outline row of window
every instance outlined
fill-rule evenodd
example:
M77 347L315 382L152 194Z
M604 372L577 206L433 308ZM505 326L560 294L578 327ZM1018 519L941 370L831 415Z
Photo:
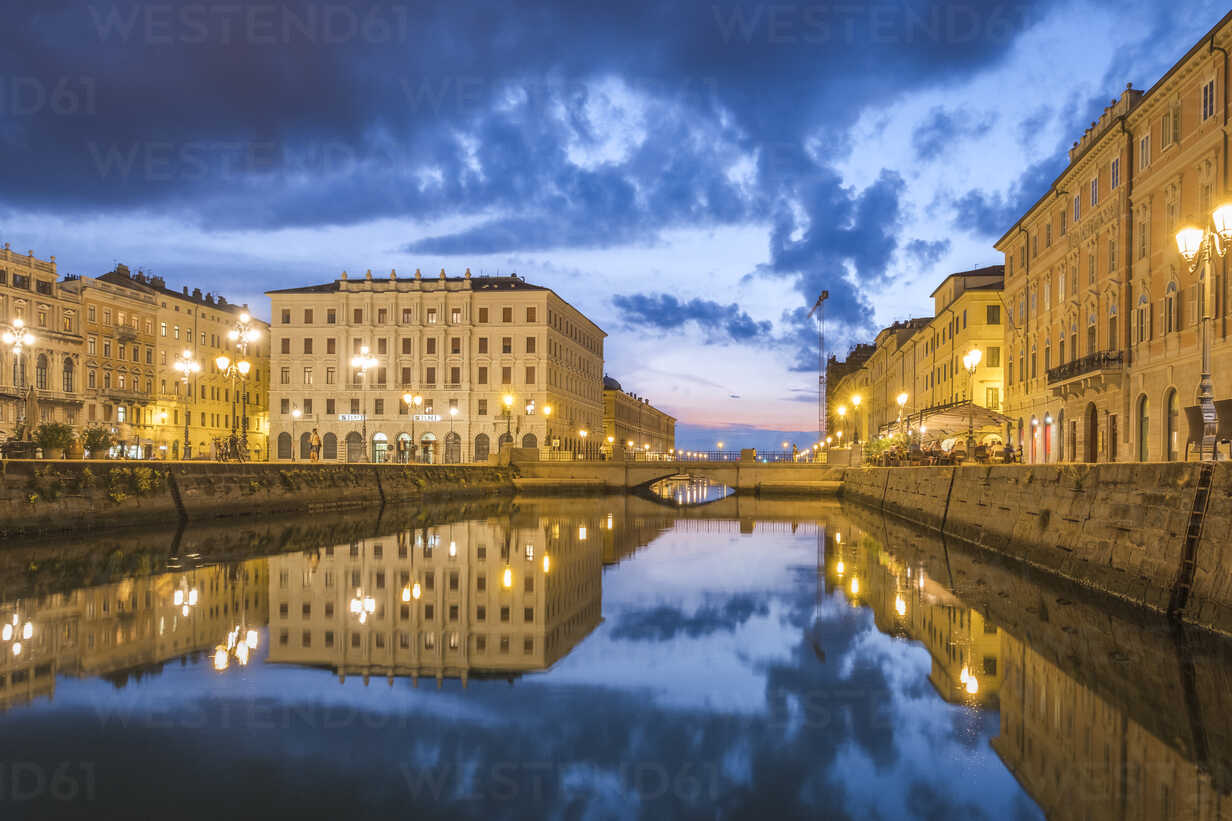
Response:
M436 606L433 602L413 606L419 611L418 616L423 621L435 621ZM448 622L455 623L460 620L460 604L448 604L443 608ZM499 623L510 623L512 619L512 608L506 604L498 608ZM534 624L535 607L527 606L522 608L523 624ZM399 620L404 622L412 619L412 605L404 604L399 606ZM487 622L487 605L480 604L475 607L475 620L479 622ZM324 618L334 618L336 610L332 602L324 603ZM378 605L373 616L374 620L383 621L386 615L384 603ZM289 605L284 601L279 608L279 619L286 621L289 617ZM306 619L311 618L312 605L306 602L302 606L302 617Z
M361 338L352 339L352 355L360 355L364 347L368 347L378 356L388 355L390 351L390 340L384 336L375 339L375 351ZM314 338L307 337L302 339L299 353L312 356L317 350ZM400 354L405 355L414 355L414 337L400 337ZM438 355L438 337L427 337L424 341L424 355ZM449 355L462 355L463 337L449 337ZM537 354L537 336L526 336L523 341L522 350L527 354ZM500 354L514 354L514 337L500 337ZM325 355L334 355L338 353L337 337L325 338ZM481 355L490 353L489 338L485 336L477 338L477 353ZM286 355L292 354L292 338L283 336L280 340L280 353Z
M384 306L373 310L357 307L352 309L352 325L365 325L365 318L370 320L375 318L375 325L389 324L395 310ZM424 324L437 324L444 316L444 310L436 307L424 308ZM459 325L463 323L463 311L461 307L450 307L449 312L449 320L451 325ZM403 307L400 312L401 324L413 324L415 320L415 309L411 307ZM500 309L500 322L511 324L514 320L514 307L506 306ZM302 312L303 325L311 325L315 324L316 312L314 308L304 308ZM537 307L528 305L525 309L525 323L532 324L537 323ZM482 306L477 308L477 321L482 324L490 321L490 307ZM327 308L325 312L325 324L331 325L337 324L338 311L334 308ZM292 309L283 307L280 311L280 323L284 325L292 324Z
M410 632L405 631L396 631L393 638L397 642L399 649L410 650L412 641ZM384 633L372 632L368 637L374 649L381 650L387 647L387 639ZM352 631L350 635L350 645L352 649L361 649L365 647L365 637L360 631ZM474 651L482 655L487 649L487 635L474 635ZM499 654L509 654L511 645L511 636L502 634L498 639ZM436 633L426 632L422 634L424 649L433 650L437 645ZM445 639L448 649L455 650L460 648L461 641L458 632L452 632ZM300 647L310 649L313 645L313 631L305 630L301 632ZM335 647L335 631L323 631L323 645L326 649ZM522 642L523 653L527 655L533 654L535 645L534 637L526 636ZM280 647L288 647L290 642L290 630L282 629L279 634L278 642Z

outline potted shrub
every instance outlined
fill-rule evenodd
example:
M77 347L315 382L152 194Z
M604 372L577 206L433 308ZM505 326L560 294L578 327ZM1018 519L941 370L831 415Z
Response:
M106 458L113 441L111 434L106 427L99 425L94 425L85 429L83 433L83 440L84 448L90 453L90 458L97 459Z
M49 422L40 425L35 431L35 440L42 449L44 457L54 459L63 458L65 450L74 444L74 435L71 427L61 423Z

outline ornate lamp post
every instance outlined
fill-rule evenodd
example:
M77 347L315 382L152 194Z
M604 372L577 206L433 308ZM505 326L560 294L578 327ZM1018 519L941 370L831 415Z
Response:
M0 334L0 339L11 351L16 365L14 373L20 373L24 382L25 368L20 366L24 347L33 346L36 340L35 336L25 327L23 320L19 317L14 319L10 325L0 325L3 330ZM25 408L24 404L19 403L19 421L25 428ZM23 387L23 385L17 385L15 380L15 388Z
M297 406L291 409L292 425L292 435L291 458L292 462L296 460L297 431L297 422L302 416L302 412Z
M506 432L508 441L512 444L511 426L512 414L512 408L514 401L513 394L507 393L502 397L503 411L506 418L507 428Z
M902 425L902 418L903 410L909 398L908 392L901 392L896 398L896 402L898 407L897 425L901 433Z
M973 427L974 405L974 378L976 370L982 358L982 352L977 348L973 348L963 358L962 362L969 375L968 385L969 401L969 427L967 441L967 459L974 458L974 436Z
M584 457L586 454L586 447L587 439L589 431L585 429L581 429L577 432L582 441L582 451Z
M189 422L190 376L199 373L202 368L201 364L194 359L190 349L185 349L177 358L173 366L180 375L184 388L184 423L183 458L188 459L190 455L190 445Z
M247 361L247 352L249 343L255 343L260 337L259 331L250 325L251 319L250 314L242 313L234 326L228 333L228 338L238 349L240 356L240 377L246 377L251 365ZM241 434L240 443L246 459L248 451L247 443L248 423L246 409L248 392L244 390L241 401Z
M416 438L415 419L419 408L423 403L423 398L421 395L407 393L402 395L402 400L406 405L408 409L408 413L411 417L412 427L412 439L410 445L410 453L408 456L409 461L415 461L415 454L417 450L418 443ZM451 412L456 412L456 409L451 409Z
M367 416L366 409L367 377L367 371L377 365L377 361L370 353L369 346L361 346L360 353L351 358L351 367L357 371L361 380L361 435L363 442L363 461L369 461L369 443L367 437L366 420Z
M550 421L553 410L551 405L544 405L545 425L545 434L546 440L545 445L548 447L552 447L552 441L550 429Z
M855 416L853 423L856 429L856 434L853 441L860 442L860 429L858 413L862 400L862 396L859 394L853 394L850 400L853 407L853 416Z
M1203 434L1200 450L1202 460L1218 460L1217 440L1218 422L1214 404L1211 364L1212 263L1215 256L1222 258L1227 254L1232 238L1232 202L1217 207L1203 227L1188 226L1177 232L1176 239L1179 250L1192 272L1200 271L1199 278L1201 289L1201 371L1198 389L1198 397L1203 423ZM1208 229L1213 224L1214 232Z
M845 420L847 409L845 405L839 405L836 409L840 422L839 429L840 435L845 429Z
M223 353L215 358L215 364L223 376L231 378L231 437L234 442L237 436L237 428L236 405L238 398L238 381L246 377L251 368L251 363L244 359L235 362ZM245 419L243 437L239 439L239 448L245 459L247 456L246 433L247 424ZM246 415L246 401L243 408Z

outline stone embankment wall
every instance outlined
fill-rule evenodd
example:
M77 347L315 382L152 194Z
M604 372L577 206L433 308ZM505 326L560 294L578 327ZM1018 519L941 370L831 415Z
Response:
M884 511L1159 612L1166 612L1181 580L1186 552L1186 535L1201 468L1198 463L1149 463L1145 464L1078 464L1005 466L852 468L844 476L843 497ZM1222 632L1232 632L1232 537L1232 464L1216 465L1201 540L1196 544L1194 580L1184 607L1173 615Z
M0 535L31 535L119 526L165 524L255 513L287 514L349 509L435 498L467 498L513 494L513 470L507 467L414 465L236 464L87 461L9 461L0 463Z

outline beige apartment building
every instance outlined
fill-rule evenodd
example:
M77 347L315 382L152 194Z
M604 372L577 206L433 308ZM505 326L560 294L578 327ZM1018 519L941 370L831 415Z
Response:
M832 436L843 430L845 440L857 435L860 441L899 429L900 408L898 397L905 393L907 401L901 407L902 426L916 429L923 423L930 437L960 436L967 428L966 403L973 402L985 439L1000 439L1000 422L996 431L989 431L989 420L999 420L1004 396L1004 335L1002 299L1003 273L1000 265L949 274L932 293L934 316L898 322L879 333L870 352L860 352L861 366L848 368L828 392L827 399ZM980 351L980 361L972 374L964 365L964 357L973 350Z
M603 555L598 516L523 514L431 526L270 559L270 662L329 667L343 679L348 675L468 680L474 678L513 676L549 668L600 624Z
M1203 432L1197 400L1201 351L1200 320L1209 306L1213 327L1213 379L1221 439L1232 433L1232 343L1229 339L1228 262L1215 259L1210 300L1205 299L1198 278L1178 252L1174 235L1185 224L1209 225L1211 210L1232 198L1228 177L1227 49L1232 49L1232 17L1229 13L1147 92L1127 87L1071 147L1068 166L1047 191L996 243L1006 265L1006 412L1012 419L1011 434L1027 461L1150 461L1184 459Z
M32 427L47 421L74 425L80 425L83 401L81 311L78 297L58 283L55 256L45 260L36 258L32 251L24 255L14 252L7 242L0 251L0 332L21 326L33 336L34 344L23 347L19 356L14 347L0 343L0 441L14 436L19 422L26 420ZM31 408L31 389L37 402L37 418L27 419L27 408Z
M229 303L225 297L185 286L178 292L167 287L163 277L134 272L122 264L97 280L154 306L153 326L154 370L151 394L147 397L150 418L154 423L151 435L153 449L166 458L215 457L215 442L228 438L233 428L241 436L246 429L250 459L268 460L270 352L269 324L250 315L248 306ZM234 369L224 372L216 361L221 354L234 362L249 361L251 368L245 376ZM175 367L186 354L201 367L185 381L183 372ZM256 337L243 347L229 334L246 326ZM184 453L185 417L188 422L188 453Z
M346 274L327 284L269 292L272 311L271 434L275 459L307 458L311 429L320 431L324 459L449 462L487 460L506 442L522 447L597 454L602 440L603 406L602 384L604 331L551 290L515 276L473 277L468 269L464 276L400 276L349 278ZM356 356L368 356L367 370L351 366Z
M604 446L609 453L618 448L628 451L640 451L652 453L666 453L675 448L675 418L651 405L649 400L624 391L619 382L611 377L603 376L603 433Z
M258 338L247 346L246 358L252 366L246 377L234 380L219 369L215 361L220 353L238 361L240 353L228 334L248 311L198 290L177 292L166 288L163 278L147 276L121 265L98 277L68 277L62 287L80 300L83 322L85 424L99 423L109 427L117 441L110 455L128 458L184 458L184 416L189 420L189 458L215 456L215 440L229 436L233 420L237 431L243 431L246 415L250 457L265 460L268 448L268 324L252 318L248 321ZM175 364L186 350L201 369L192 374L187 387Z

